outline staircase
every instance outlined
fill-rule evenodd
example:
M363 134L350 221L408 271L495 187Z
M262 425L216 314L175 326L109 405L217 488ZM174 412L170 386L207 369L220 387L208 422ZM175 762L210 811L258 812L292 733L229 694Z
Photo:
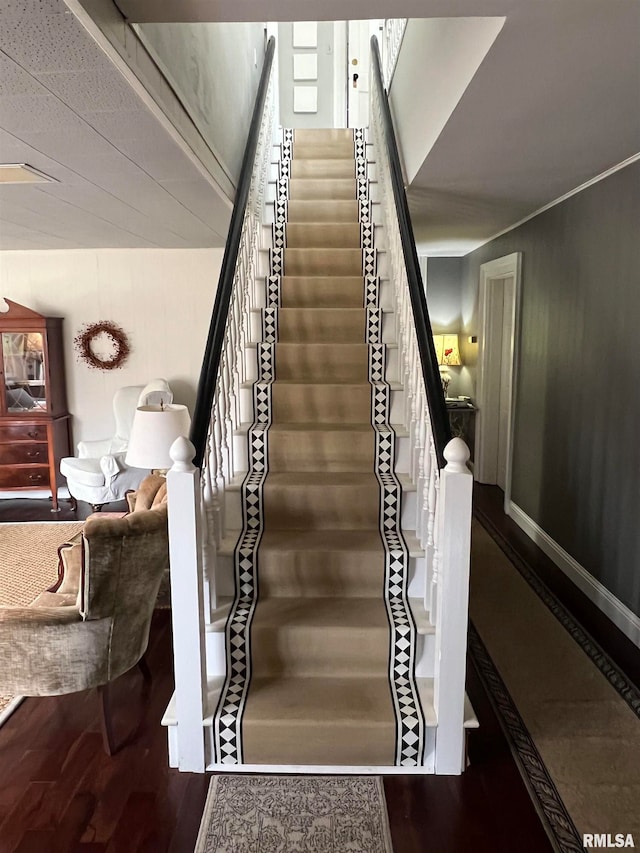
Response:
M377 307L365 308L362 235L372 231L367 206L358 204L354 137L352 131L295 131L291 162L280 165L290 175L279 201L270 276L281 292L264 311L264 341L259 344L261 373L255 386L256 420L250 432L250 471L242 492L244 527L236 554L236 582L241 589L244 576L251 574L251 592L238 598L227 629L228 647L243 649L246 665L235 678L232 663L216 713L214 744L219 763L240 762L252 765L389 765L416 760L424 745L422 708L411 676L390 683L390 654L410 663L410 654L394 648L392 637L401 620L409 644L414 630L404 595L408 555L396 580L400 588L390 593L391 580L385 578L385 542L379 527L386 492L376 476L381 452L372 420L372 370L384 362L384 345L367 343L381 320ZM400 540L398 500L393 533ZM257 532L252 520L257 514L262 522ZM244 611L256 607L249 620ZM236 699L246 695L243 709Z
M400 317L393 314L393 285L384 267L384 253L377 246L365 132L346 130L284 130L275 188L266 277L260 280L260 324L245 350L256 355L251 377L241 389L240 407L245 424L234 437L244 448L247 470L237 472L220 499L216 499L216 465L209 462L209 495L204 519L211 529L227 525L204 569L212 609L205 629L208 682L200 720L204 721L206 765L211 769L280 770L295 768L321 772L461 772L461 728L453 727L453 750L438 771L437 747L451 738L437 712L448 692L440 676L450 654L443 653L444 632L436 617L445 588L437 586L436 529L422 536L427 548L413 535L418 517L435 522L435 503L421 511L409 474L426 466L401 421L408 407L395 340ZM170 764L182 767L178 705L173 699L163 722L169 727ZM464 726L477 724L467 702ZM213 437L225 446L224 421Z

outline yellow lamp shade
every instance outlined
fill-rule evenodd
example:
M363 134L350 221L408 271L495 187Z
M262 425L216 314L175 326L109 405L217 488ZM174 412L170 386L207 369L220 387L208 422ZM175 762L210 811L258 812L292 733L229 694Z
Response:
M460 356L458 334L438 334L433 336L438 365L460 366L462 364Z

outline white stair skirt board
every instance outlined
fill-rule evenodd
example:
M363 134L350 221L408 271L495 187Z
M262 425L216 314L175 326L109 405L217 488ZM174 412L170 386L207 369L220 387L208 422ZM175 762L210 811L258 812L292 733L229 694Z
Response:
M518 525L577 586L636 646L640 647L640 618L635 614L595 578L553 539L513 501L509 503L509 514Z

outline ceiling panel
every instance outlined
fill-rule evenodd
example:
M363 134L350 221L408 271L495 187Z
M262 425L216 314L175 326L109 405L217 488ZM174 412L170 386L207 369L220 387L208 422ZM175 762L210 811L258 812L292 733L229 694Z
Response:
M210 176L193 164L192 156L175 141L175 132L162 123L148 104L137 95L116 67L60 0L4 1L0 9L0 162L26 162L58 181L29 188L9 185L0 187L0 249L114 247L211 247L223 245L230 214L228 202ZM179 193L182 183L198 188L196 209L189 210L189 193ZM204 198L216 215L200 216ZM160 181L171 181L171 187L161 186Z

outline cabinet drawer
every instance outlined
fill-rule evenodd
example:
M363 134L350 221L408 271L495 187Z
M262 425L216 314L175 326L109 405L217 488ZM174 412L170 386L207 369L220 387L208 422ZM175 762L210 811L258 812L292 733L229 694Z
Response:
M15 442L19 441L34 442L47 442L47 429L46 424L34 423L6 424L0 425L0 442Z
M48 445L44 443L39 444L35 443L21 442L17 442L14 444L0 444L0 465L15 465L20 464L43 465L48 463Z
M6 489L26 487L31 487L38 488L49 487L49 468L45 465L37 466L32 466L19 467L7 466L0 466L0 489Z

